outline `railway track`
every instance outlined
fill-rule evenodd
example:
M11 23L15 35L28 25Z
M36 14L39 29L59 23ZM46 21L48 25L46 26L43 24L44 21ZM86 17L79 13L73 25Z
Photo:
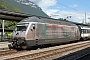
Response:
M81 42L70 44L58 46L46 48L41 49L37 50L27 51L19 53L8 55L0 57L0 59L5 60L50 60L60 57L64 56L77 51L90 47L90 41L83 41L85 42Z
M0 57L3 56L5 56L11 54L17 53L17 51L15 50L6 50L4 51L0 51Z
M21 53L26 51L28 50L23 50L19 51L15 50L3 50L5 51L0 51L0 57L10 55L18 53Z

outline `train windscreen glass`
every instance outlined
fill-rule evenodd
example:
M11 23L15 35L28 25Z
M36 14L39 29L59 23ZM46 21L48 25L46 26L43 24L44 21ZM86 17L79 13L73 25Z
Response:
M27 27L28 27L28 23L23 23L25 24L18 24L15 29L15 31L26 31Z

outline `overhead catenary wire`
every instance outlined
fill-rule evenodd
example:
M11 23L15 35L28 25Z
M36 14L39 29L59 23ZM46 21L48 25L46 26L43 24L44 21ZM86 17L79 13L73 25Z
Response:
M90 6L87 5L80 0L78 0L78 1L88 8L90 8Z
M90 14L89 14L85 11L81 11L79 10L66 5L59 2L56 2L59 4L68 8L72 9L76 11L78 11L85 14L90 15ZM82 2L79 0L77 0L81 2L80 3L84 4L86 7L90 8L90 6L87 5Z
M59 4L66 7L74 10L77 11L84 13L86 12L84 12L79 10L66 5L59 2L56 2Z
M83 13L83 18L85 18L84 21L85 24L87 20L90 14L90 13L86 12L87 11L82 11L74 8L66 5L60 2L57 2L57 4L58 4L71 9L79 12ZM78 1L87 7L90 8L90 7L82 2L83 1L78 0ZM88 15L88 16L87 17L87 15Z
M63 6L74 10L79 12L84 13L85 20L84 18L85 21L84 22L86 23L87 16L85 15L90 15L90 14L85 11L81 11L72 7L66 5L59 2L56 2L59 4ZM89 6L84 4L86 6L89 8L90 8ZM79 1L80 1L81 0L79 0ZM82 3L82 2L81 1L81 3Z
M88 8L90 8L90 6L87 5L80 0L78 0L78 1ZM87 15L90 15L90 13L87 13Z
M76 9L63 4L59 2L56 2L59 4L72 9L78 11L80 11Z

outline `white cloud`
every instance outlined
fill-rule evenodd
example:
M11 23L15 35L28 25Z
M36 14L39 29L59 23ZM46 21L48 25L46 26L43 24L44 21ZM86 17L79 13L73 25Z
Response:
M50 6L54 6L57 2L56 0L28 0L31 1L38 5L43 9L44 9Z
M44 11L50 16L52 15L56 15L57 12L59 12L59 10L52 9Z
M42 8L46 8L50 6L54 6L55 5L57 1L55 0L41 0L38 5Z
M70 21L81 23L82 23L85 18L85 14L80 12L74 11L68 11L62 10L64 11L54 10L47 10L46 13L53 18L59 19L60 18L66 19ZM67 16L71 16L71 18L67 18Z
M75 4L71 6L68 7L74 8L78 6L79 5Z
M68 19L67 20L75 22L82 23L84 22L85 24L85 13L84 12L76 11L59 11L58 14L59 16L56 17L59 18L61 17L62 18L66 18ZM89 18L89 15L88 14L90 13L86 14L86 22L90 22L88 18ZM73 16L71 18L67 18L67 15L68 16Z
M62 18L66 19L67 16L72 16L72 17L67 19L70 21L82 23L83 21L84 19L85 21L85 13L83 13L79 11L71 11L61 10L61 11L57 9L48 9L48 7L53 6L57 4L57 0L29 0L40 6L44 12L48 15L53 17L54 18ZM68 7L72 7L73 8L79 6L76 4L73 5ZM88 16L89 18L88 14L86 20L87 18L87 23L89 21ZM60 8L59 6L58 8Z

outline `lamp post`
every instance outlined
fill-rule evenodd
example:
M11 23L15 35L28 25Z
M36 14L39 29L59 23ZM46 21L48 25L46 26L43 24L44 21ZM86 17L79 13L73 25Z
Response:
M86 11L85 13L85 25L86 23Z
M3 19L2 26L2 30L3 28L2 35L2 40L4 40L4 21Z
M88 18L89 20L89 24L90 22L90 17Z

